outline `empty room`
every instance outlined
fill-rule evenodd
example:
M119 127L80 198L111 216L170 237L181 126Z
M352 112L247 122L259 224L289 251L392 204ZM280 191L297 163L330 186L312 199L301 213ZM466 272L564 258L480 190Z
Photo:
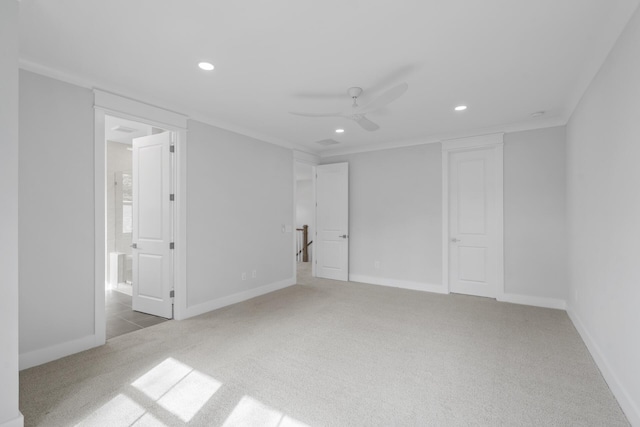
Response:
M4 294L0 304L0 427L45 426L260 426L425 425L640 426L640 261L634 238L640 238L640 78L640 0L444 1L195 1L0 0L0 189L0 272Z

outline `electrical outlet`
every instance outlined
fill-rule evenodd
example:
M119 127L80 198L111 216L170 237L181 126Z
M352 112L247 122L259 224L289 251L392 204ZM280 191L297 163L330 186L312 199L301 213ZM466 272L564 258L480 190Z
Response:
M247 280L247 274L246 272L242 272L241 276L241 280Z
M257 272L256 270L252 270L252 278L256 278L257 276Z
M376 269L380 269L380 261L375 261L374 264L374 268Z

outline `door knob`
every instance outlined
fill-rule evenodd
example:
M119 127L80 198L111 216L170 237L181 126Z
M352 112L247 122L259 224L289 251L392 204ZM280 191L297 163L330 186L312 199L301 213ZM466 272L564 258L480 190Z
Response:
M129 246L132 248L137 249L137 243L134 243Z
M451 240L450 241L454 243L460 242L462 240L455 238L451 238Z
M338 237L346 239L347 237L348 239L348 235L344 234L346 235L342 235L338 236Z

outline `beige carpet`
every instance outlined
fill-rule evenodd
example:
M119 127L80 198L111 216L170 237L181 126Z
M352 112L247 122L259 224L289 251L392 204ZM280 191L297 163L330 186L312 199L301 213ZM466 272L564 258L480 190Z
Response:
M112 339L104 346L21 372L21 408L28 426L90 425L103 426L155 425L236 426L414 425L418 426L479 425L564 425L616 426L629 425L565 312L501 303L486 299L455 295L447 296L361 284L299 278L299 285L181 322L172 321Z

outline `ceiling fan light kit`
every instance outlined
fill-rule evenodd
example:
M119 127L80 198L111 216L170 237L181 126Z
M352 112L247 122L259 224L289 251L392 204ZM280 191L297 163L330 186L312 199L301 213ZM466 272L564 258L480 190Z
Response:
M363 89L359 87L352 87L347 90L347 94L353 99L352 110L347 112L329 113L306 113L290 112L290 114L308 117L339 117L351 120L356 122L364 129L368 131L375 131L379 129L379 125L366 118L365 114L379 110L397 99L407 91L408 87L408 83L402 83L384 92L370 103L361 108L357 103L357 98L363 93Z

